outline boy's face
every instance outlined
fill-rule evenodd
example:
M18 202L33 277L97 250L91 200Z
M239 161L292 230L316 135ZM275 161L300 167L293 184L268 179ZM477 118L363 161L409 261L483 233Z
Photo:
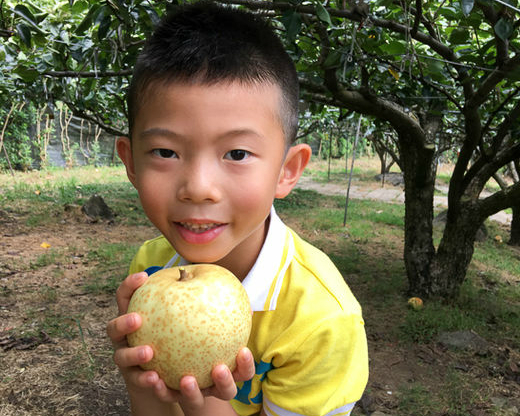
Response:
M151 86L135 119L131 146L128 139L119 139L118 151L126 166L129 178L138 191L145 212L153 223L186 260L196 263L207 262L221 264L243 278L256 259L265 237L265 222L274 198L285 196L295 184L288 185L287 179L293 172L286 168L285 142L279 116L280 91L278 87L267 84L255 86L232 82L209 85L178 83Z

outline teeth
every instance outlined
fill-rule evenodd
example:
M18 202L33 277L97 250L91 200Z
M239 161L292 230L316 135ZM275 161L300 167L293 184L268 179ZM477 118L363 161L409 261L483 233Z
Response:
M194 224L196 223L194 223L180 222L181 225L187 229L193 232L199 232L199 233L207 231L219 225L218 223Z

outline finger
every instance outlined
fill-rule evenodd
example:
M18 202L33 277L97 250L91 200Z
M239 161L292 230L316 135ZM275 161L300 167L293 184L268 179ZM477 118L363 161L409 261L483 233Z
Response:
M151 360L153 356L153 350L150 346L144 345L146 346L141 346L129 348L121 348L116 350L114 354L114 361L117 366L122 368L129 367L138 366L143 364Z
M175 390L169 389L166 385L163 380L159 378L159 379L154 385L154 390L156 395L161 401L166 402L179 402L182 396L180 392Z
M215 396L223 400L229 401L235 397L237 392L237 388L230 370L226 365L218 365L213 369L212 373L212 377L215 384L213 388Z
M155 371L145 371L138 367L130 367L121 370L124 375L125 380L129 386L136 386L140 388L153 388L160 379L158 375Z
M131 298L135 290L143 284L147 280L148 276L146 272L141 272L135 274L129 275L121 284L118 288L116 292L116 297L119 313L120 315L126 313Z
M114 345L123 341L125 341L126 335L127 335L135 331L140 327L142 323L142 319L140 315L136 313L131 313L126 315L122 315L108 322L107 327L107 334L112 341Z
M239 352L236 359L237 366L236 367L232 374L235 381L245 381L249 380L254 376L255 372L255 367L253 355L249 349L244 347Z
M138 386L142 388L154 388L157 383L159 382L160 378L158 374L154 371L143 371L142 369L135 367L130 373L128 378L132 384Z
M203 407L205 403L205 399L201 391L198 386L197 382L195 378L191 376L184 376L180 381L180 392L182 396L180 403L185 413L195 412Z

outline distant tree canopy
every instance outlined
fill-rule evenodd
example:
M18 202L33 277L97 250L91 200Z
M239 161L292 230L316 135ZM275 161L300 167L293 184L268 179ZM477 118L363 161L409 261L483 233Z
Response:
M486 198L479 198L486 183L509 167L520 166L520 41L518 36L520 11L516 0L438 0L434 1L376 0L365 3L361 0L293 0L287 1L221 0L226 4L247 8L272 20L295 62L299 73L303 99L310 103L310 111L319 112L325 104L377 119L378 129L393 131L392 149L404 176L406 197L404 256L411 294L423 296L455 297L462 283L473 253L475 234L484 220L496 212L520 204L520 185L518 181L504 181L503 189ZM162 15L181 2L117 0L42 1L34 2L1 1L0 90L17 101L29 100L37 106L52 106L56 100L65 103L76 115L97 123L109 132L117 135L126 133L124 95L136 56L145 38ZM448 217L441 243L435 248L432 237L433 197L437 160L446 149L456 149L458 154L450 184Z

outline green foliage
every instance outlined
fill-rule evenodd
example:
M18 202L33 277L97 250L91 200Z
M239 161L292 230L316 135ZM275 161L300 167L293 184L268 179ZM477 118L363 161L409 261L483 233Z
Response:
M10 103L10 97L2 96L0 99L0 132L5 125L5 131L3 139L3 146L5 146L5 151L0 152L0 170L6 170L10 168L23 171L30 169L33 161L32 152L32 140L29 134L29 127L34 121L34 108L31 104L25 105L25 103Z

